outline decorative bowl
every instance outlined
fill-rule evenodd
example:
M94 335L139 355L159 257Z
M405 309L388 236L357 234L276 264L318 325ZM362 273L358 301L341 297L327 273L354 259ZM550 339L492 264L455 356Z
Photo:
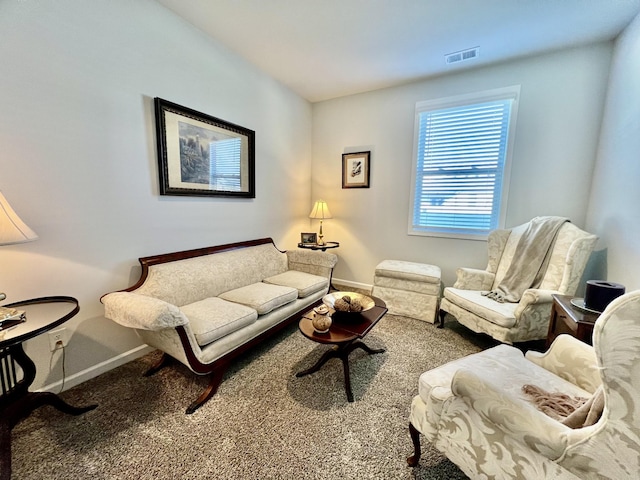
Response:
M328 294L323 297L323 303L333 310L338 314L361 313L371 309L375 306L374 300L365 295L353 292L345 292L341 291L339 292L335 292ZM347 295L352 300L357 300L362 306L362 310L358 312L352 312L341 310L337 310L335 307L336 300L341 299Z

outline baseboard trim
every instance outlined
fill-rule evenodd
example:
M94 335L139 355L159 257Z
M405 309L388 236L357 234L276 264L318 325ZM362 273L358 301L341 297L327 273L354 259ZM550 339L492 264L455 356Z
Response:
M372 288L372 285L363 283L356 282L340 279L334 277L332 280L333 285L334 284L338 284L343 286L356 288L360 289L369 290L369 292Z
M64 379L64 389L67 390L84 382L100 375L149 353L155 350L145 344L123 353L70 376ZM44 386L36 391L44 392L48 391L52 392L59 393L63 382L60 380Z

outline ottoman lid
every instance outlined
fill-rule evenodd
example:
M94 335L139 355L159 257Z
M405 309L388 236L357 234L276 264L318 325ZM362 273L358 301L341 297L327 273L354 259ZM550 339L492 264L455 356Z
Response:
M441 275L441 269L436 266L427 264L397 260L384 260L377 265L375 271L375 275L380 276L408 280L412 280L427 283L440 283Z

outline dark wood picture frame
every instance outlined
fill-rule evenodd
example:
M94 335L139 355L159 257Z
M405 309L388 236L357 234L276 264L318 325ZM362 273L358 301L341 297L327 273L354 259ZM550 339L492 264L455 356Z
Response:
M154 98L156 125L160 190L160 195L205 196L255 198L255 132L251 130L159 98Z
M317 244L317 235L315 232L309 233L303 233L305 232L301 233L301 244L306 245L313 245Z
M370 184L370 151L363 151L365 152L346 153L342 155L342 188L369 188Z

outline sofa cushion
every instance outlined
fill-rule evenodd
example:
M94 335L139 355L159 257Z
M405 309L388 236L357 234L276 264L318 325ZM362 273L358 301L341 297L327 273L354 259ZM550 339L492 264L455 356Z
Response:
M314 293L328 288L329 284L329 279L324 277L307 273L294 270L290 270L283 273L263 279L263 282L270 284L285 286L297 289L299 298L304 298Z
M440 284L441 278L441 269L437 266L421 263L398 260L384 260L375 267L375 276L392 278L396 279L413 281L421 283Z
M240 329L254 322L258 318L258 313L253 309L241 304L231 302L215 297L212 297L181 307L182 313L189 319L189 323L199 345L203 346L208 344Z
M226 300L248 306L256 310L259 315L265 314L279 307L297 299L299 293L295 288L283 286L267 284L262 282L258 282L223 293L219 297Z
M505 328L510 328L514 326L516 322L515 312L519 304L507 302L501 303L493 300L482 294L481 291L466 290L450 287L444 289L444 297L453 304L458 306L487 321Z

